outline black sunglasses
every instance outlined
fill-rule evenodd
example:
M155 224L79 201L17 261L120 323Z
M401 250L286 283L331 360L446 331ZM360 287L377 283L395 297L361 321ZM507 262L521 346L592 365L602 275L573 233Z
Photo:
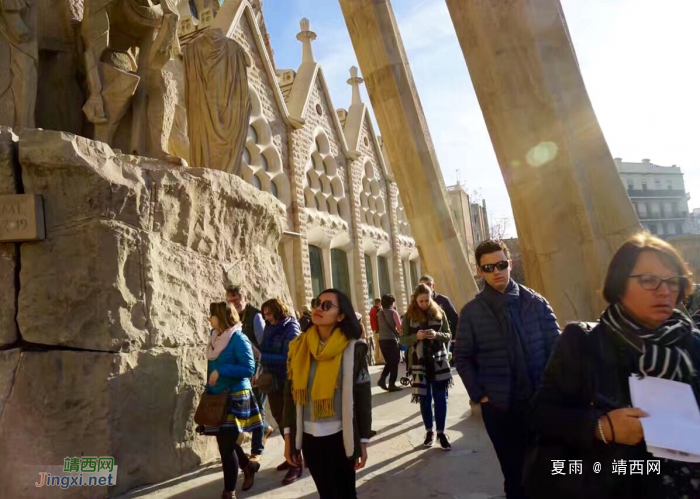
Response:
M323 311L326 312L331 310L331 308L335 307L339 308L339 306L334 304L332 301L328 300L325 301L317 303L315 307L313 308L319 308Z
M642 288L646 290L655 291L659 289L662 283L666 282L668 287L671 292L676 292L687 285L687 278L684 276L674 276L663 278L655 274L647 273L642 273L640 274L633 274L628 277L632 278L636 278Z
M509 267L509 262L507 261L501 261L494 264L485 264L480 267L483 272L487 273L491 273L496 269L500 270L504 270Z

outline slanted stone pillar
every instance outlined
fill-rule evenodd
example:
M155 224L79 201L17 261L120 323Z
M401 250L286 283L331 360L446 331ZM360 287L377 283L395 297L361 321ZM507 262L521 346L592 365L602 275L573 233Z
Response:
M446 0L511 199L528 282L549 299L562 324L566 320L589 320L598 316L604 304L600 295L605 271L612 254L625 238L641 228L620 178L587 94L559 0L520 0L513 2L482 0Z
M450 213L442 175L396 23L389 0L339 0L362 73L381 132L415 241L420 248L423 259L438 284L441 293L447 294L459 308L477 292L465 251L461 244Z

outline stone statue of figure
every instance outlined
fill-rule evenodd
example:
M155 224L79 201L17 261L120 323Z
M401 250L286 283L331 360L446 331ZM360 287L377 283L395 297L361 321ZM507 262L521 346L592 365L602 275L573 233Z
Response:
M247 74L247 69L244 50L235 42L223 34L220 29L207 29L185 48L187 120L190 143L190 166L211 168L239 175L242 154L247 135L251 110Z
M159 158L170 158L168 151L168 140L175 114L174 103L167 96L167 82L163 68L180 49L177 34L178 15L175 0L164 0L155 5L148 0L85 0L84 13L81 31L85 47L85 60L89 94L88 99L83 109L88 119L95 127L94 138L114 146L113 140L123 118L131 111L131 123L128 144L128 153Z
M18 130L27 127L31 128L35 126L35 111L37 82L38 47L36 33L36 0L0 0L0 125L12 127Z

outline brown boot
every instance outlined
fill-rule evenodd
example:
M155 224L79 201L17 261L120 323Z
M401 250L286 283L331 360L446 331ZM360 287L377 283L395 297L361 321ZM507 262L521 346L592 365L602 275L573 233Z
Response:
M277 471L281 471L288 470L290 467L286 460L276 467Z
M303 464L298 467L292 467L290 466L282 482L283 485L287 485L291 484L295 482L303 476Z
M244 479L242 486L242 491L246 491L250 489L254 484L255 478L255 474L259 471L260 467L260 462L250 459L248 465L243 468Z

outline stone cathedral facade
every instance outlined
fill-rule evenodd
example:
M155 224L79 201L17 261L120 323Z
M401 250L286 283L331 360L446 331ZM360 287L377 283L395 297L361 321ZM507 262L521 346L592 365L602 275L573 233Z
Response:
M356 67L351 68L347 96L335 96L338 101L351 101L347 109L334 107L323 71L313 54L314 34L307 19L302 20L299 35L301 62L297 69L276 69L260 3L242 0L235 11L220 9L214 17L207 5L197 19L189 4L181 4L180 41L185 46L210 26L216 16L229 16L228 35L245 49L252 109L240 174L245 181L277 198L286 207L287 229L278 248L294 307L299 310L323 289L335 286L350 296L357 311L366 316L374 298L390 292L396 297L398 310L406 310L412 289L417 285L421 270L420 259L381 140L370 119L368 105L361 101L359 85L363 84Z

